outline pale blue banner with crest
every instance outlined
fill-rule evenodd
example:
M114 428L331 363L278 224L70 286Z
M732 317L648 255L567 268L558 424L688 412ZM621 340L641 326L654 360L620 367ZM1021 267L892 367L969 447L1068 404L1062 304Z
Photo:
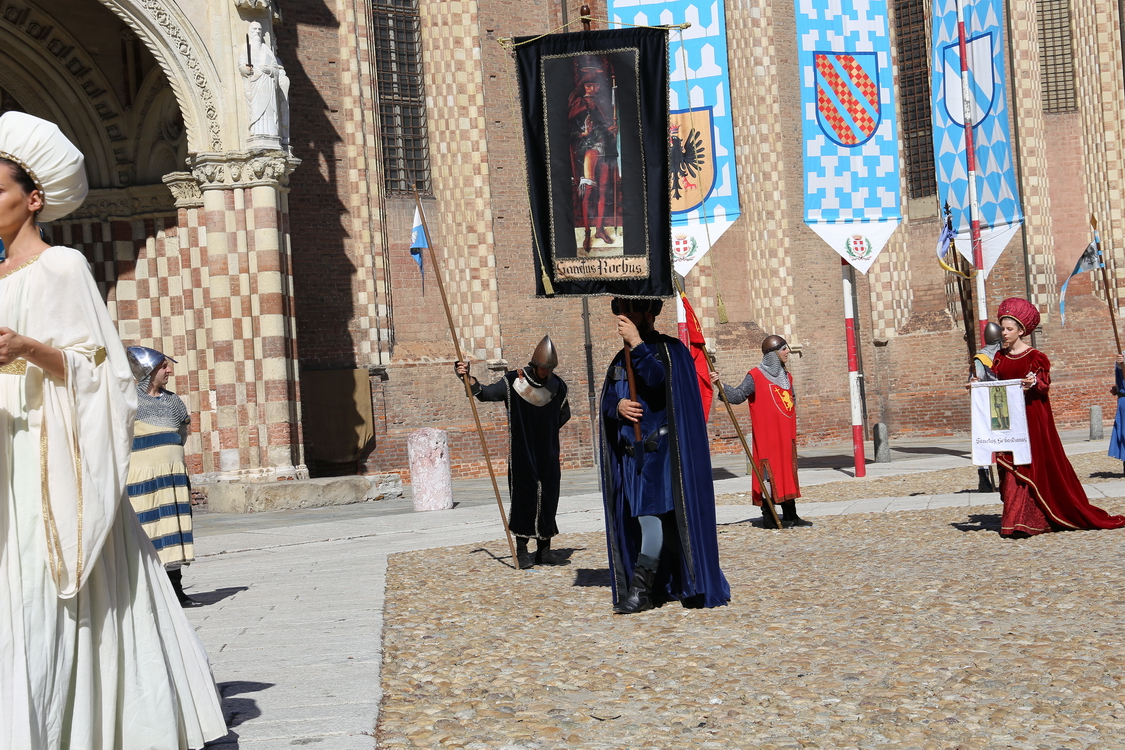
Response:
M803 127L806 224L856 269L866 273L901 221L898 147L886 0L843 2L836 0L795 0Z
M725 8L725 0L607 0L611 24L645 26L672 25L690 21L689 29L669 31L671 187L672 219L672 252L676 272L686 275L740 214L729 84Z
M982 246L986 276L1023 220L1011 150L1005 71L1003 25L1003 5L1001 0L963 0L976 171L978 204L980 209ZM964 102L957 22L957 0L935 0L932 36L932 105L933 135L939 202L951 208L957 248L971 263L969 184L966 157Z

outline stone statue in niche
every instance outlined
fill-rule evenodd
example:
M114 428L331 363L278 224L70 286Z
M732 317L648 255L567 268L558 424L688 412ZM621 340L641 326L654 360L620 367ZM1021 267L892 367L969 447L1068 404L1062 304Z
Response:
M289 79L280 63L259 22L249 22L245 49L241 56L244 62L238 68L245 81L250 123L250 146L289 149Z

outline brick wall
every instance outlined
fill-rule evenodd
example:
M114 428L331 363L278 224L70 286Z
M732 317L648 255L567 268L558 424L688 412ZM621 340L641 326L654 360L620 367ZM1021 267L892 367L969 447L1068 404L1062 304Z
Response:
M382 365L371 381L377 439L361 461L363 471L407 471L405 440L410 431L426 426L448 429L456 476L480 476L484 468L469 406L452 372L454 353L429 256L425 258L425 289L407 243L413 212L412 200L382 194L378 163L363 161L378 150L372 120L345 116L347 97L369 96L369 65L363 45L344 41L362 19L359 0L311 4L286 0L278 38L292 82L294 151L305 162L292 178L291 211L301 366L323 368ZM480 360L502 358L510 368L523 366L538 339L549 331L560 352L559 374L569 383L573 419L561 434L564 466L589 465L592 459L581 299L535 300L523 159L513 61L495 39L550 31L563 20L559 1L445 3L422 0L432 111L431 147L438 169L434 197L425 199L459 333L482 382L499 377ZM756 0L728 0L732 86L743 215L687 282L724 379L736 384L759 360L763 335L780 332L803 351L790 362L798 394L799 436L803 444L846 441L850 434L840 258L803 224L800 108L793 6ZM1053 360L1055 414L1061 426L1084 424L1090 403L1112 414L1112 335L1091 275L1075 279L1068 294L1068 325L1059 327L1056 290L1086 242L1091 159L1085 143L1097 122L1114 120L1110 107L1064 115L1036 116L1033 8L1022 0L1016 3L1017 50L1029 57L1016 66L1024 128L1023 181L1028 201L1028 238L1017 233L987 281L990 311L1003 297L1027 295L1029 267L1045 324L1036 342ZM932 258L939 220L923 216L906 220L870 274L856 278L858 340L864 365L868 422L887 423L893 436L950 434L968 429L964 330L950 278ZM605 299L590 299L594 384L599 390L605 367L619 346ZM502 405L478 405L496 468L505 469L507 427ZM709 427L713 451L740 451L724 408L716 404ZM379 332L361 331L367 304L377 304ZM718 297L722 297L731 322L717 324ZM676 332L671 312L657 321L659 329ZM1120 198L1121 185L1113 181L1106 190ZM567 2L572 21L582 2ZM451 27L474 38L451 38ZM354 198L361 182L371 194ZM746 408L735 413L747 427Z

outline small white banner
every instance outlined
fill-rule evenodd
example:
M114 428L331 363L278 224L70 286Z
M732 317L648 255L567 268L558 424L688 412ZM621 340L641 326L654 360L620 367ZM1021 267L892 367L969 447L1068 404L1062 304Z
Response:
M1022 386L1019 379L971 382L972 406L972 460L975 465L986 466L991 464L993 452L1013 452L1013 462L1018 465L1030 464L1032 460Z

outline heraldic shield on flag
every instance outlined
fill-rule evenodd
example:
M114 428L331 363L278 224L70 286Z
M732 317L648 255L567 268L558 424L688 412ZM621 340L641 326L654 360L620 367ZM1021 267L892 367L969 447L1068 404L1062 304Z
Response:
M861 273L867 273L902 220L899 171L900 154L896 123L887 0L866 0L862 3L838 3L833 0L794 0L801 92L805 223L851 266Z
M818 121L827 138L840 145L850 147L861 145L873 137L881 120L879 93L878 61L875 52L856 52L848 53L816 52L814 56Z
M669 116L669 133L671 172L671 209L674 214L696 209L710 196L715 184L715 171L712 106L691 109L672 111Z
M966 41L970 89L972 96L972 127L978 127L991 112L995 93L995 72L993 64L993 38L991 33ZM957 126L964 127L964 101L960 66L959 43L945 45L943 52L944 64L944 99L946 114Z

